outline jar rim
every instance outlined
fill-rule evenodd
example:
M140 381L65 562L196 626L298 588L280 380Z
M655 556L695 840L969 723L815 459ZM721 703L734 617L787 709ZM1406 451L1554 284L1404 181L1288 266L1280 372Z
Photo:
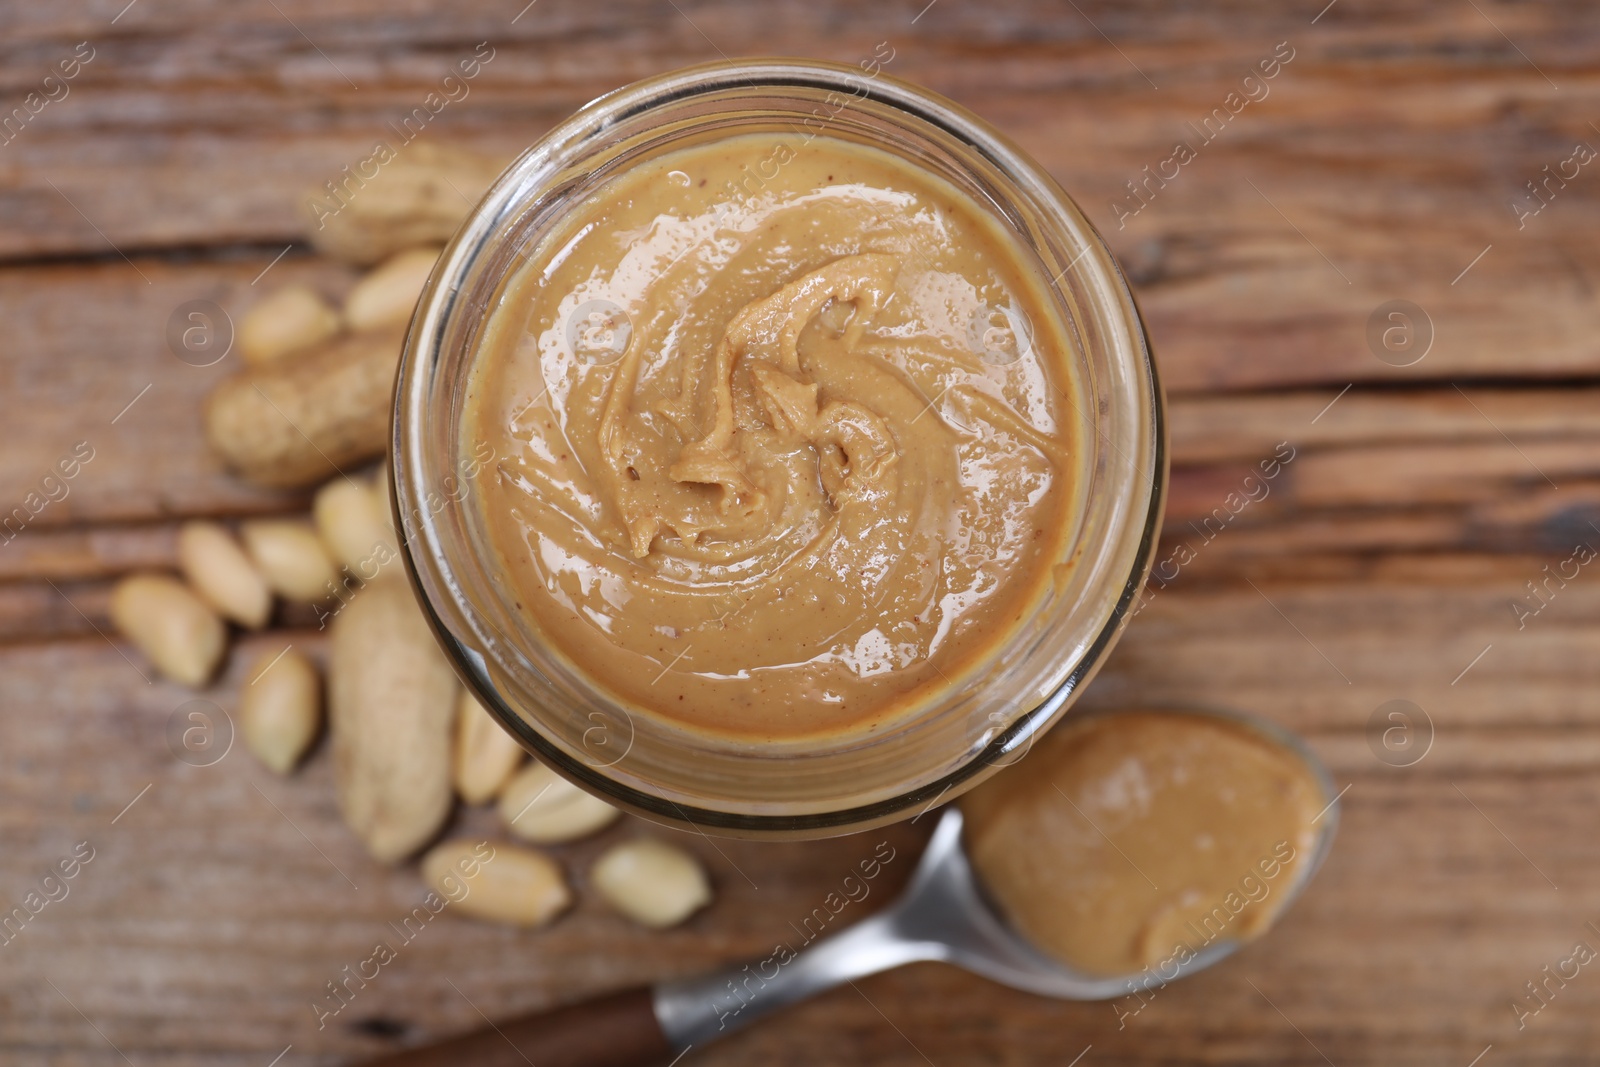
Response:
M1067 195L1027 155L974 114L936 94L885 74L822 61L773 59L703 64L658 75L599 96L532 145L501 175L440 256L413 319L397 376L390 476L402 558L420 604L449 658L488 711L525 746L564 777L648 819L740 836L818 836L843 833L890 822L970 787L1031 744L1031 738L1054 723L1101 664L1125 624L1154 557L1165 498L1167 455L1162 393L1144 324L1127 283L1104 241ZM1126 564L1113 578L1120 583L1100 626L1082 645L1077 660L1044 697L1023 708L979 750L946 773L867 803L778 814L689 804L636 787L573 755L542 732L503 697L492 676L490 657L461 631L474 632L471 599L452 567L443 514L423 505L432 484L422 426L429 415L430 377L466 307L461 301L466 279L490 246L499 225L535 200L555 172L574 165L583 144L620 126L685 102L718 95L795 90L838 92L906 116L956 140L1045 206L1052 224L1064 223L1085 245L1079 256L1117 312L1127 339L1132 415L1139 423L1132 444L1144 458L1147 481L1129 481L1127 527L1117 532ZM1046 289L1056 291L1060 274Z

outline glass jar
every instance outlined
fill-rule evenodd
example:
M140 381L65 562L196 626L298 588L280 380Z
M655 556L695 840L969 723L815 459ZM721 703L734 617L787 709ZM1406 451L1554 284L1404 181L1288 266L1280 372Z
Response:
M1162 399L1142 322L1119 268L1092 225L1046 173L982 120L932 93L866 69L790 59L705 65L670 73L614 91L586 106L523 154L488 192L439 259L413 320L398 378L393 447L394 500L409 571L443 647L484 706L540 760L592 793L650 819L733 836L830 836L900 819L952 798L1025 753L1033 738L1057 720L1108 655L1145 580L1159 530L1166 478ZM507 279L570 209L624 169L711 134L809 129L885 150L956 185L991 213L1042 277L1071 338L1087 454L1079 458L1082 512L1043 597L984 668L928 706L870 736L765 744L693 734L639 708L624 706L550 647L504 600L474 502L474 483L494 464L462 445L464 387L482 329Z

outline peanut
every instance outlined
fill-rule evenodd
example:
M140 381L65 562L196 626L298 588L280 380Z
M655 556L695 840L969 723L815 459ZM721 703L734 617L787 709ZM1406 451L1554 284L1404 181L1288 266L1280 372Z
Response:
M318 490L313 503L313 518L320 537L334 559L364 581L374 578L381 567L395 557L394 536L379 509L379 504L370 486L344 477L337 477Z
M270 589L292 601L316 602L329 596L339 576L321 541L309 524L295 520L259 520L243 524L241 532L247 551Z
M329 705L336 791L343 816L379 862L398 862L427 843L441 828L452 807L450 746L457 681L404 580L390 575L363 586L338 613L332 625L329 660Z
M548 923L570 905L572 898L559 866L544 854L510 844L453 840L440 843L425 855L420 865L424 880L459 911L468 916L525 927L537 927Z
M316 738L321 722L321 685L316 669L303 654L291 648L276 657L270 652L261 655L248 671L240 699L241 732L247 745L268 768L280 775L289 774Z
M498 810L509 831L519 838L533 843L548 844L576 840L598 832L620 816L620 810L591 795L557 775L544 765L533 762L508 783L501 792Z
M379 466L374 476L372 489L381 521L388 530L396 533L393 500L393 488L390 464L386 461Z
M454 766L454 781L457 792L468 805L486 804L499 794L523 761L524 753L517 741L495 721L469 691L463 690L458 704Z
M349 336L226 379L208 397L203 419L209 444L228 466L248 480L267 487L299 487L322 480L382 453L387 443L393 385L404 336L401 328Z
M180 570L193 588L208 604L223 616L249 629L258 629L265 625L271 612L271 594L265 581L249 557L232 535L215 523L192 521L181 526L178 536L177 552Z
M710 884L702 866L693 855L682 849L653 838L638 838L614 845L602 854L591 869L590 879L605 900L630 919L651 928L665 928L678 924L711 900Z
M217 614L183 583L168 575L143 574L127 577L118 583L111 594L110 614L115 627L131 640L162 674L193 688L202 687L212 676L226 649L226 628Z
M344 307L344 318L353 330L362 331L408 324L430 273L442 250L435 246L407 250L392 256L360 280L348 294Z
M306 191L302 202L312 224L310 238L314 246L330 256L359 265L369 265L405 248L447 241L500 172L502 164L457 148L443 149L419 142L384 164L375 177L360 182L357 188L336 190L332 183Z
M240 353L246 363L255 366L269 364L284 356L328 341L341 332L341 320L338 312L318 294L304 285L292 285L272 293L249 309L241 319L237 336Z

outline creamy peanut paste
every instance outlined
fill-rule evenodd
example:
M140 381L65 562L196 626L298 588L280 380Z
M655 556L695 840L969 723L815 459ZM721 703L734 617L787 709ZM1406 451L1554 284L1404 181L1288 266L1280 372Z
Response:
M1314 846L1317 829L1312 822L1325 804L1322 787L1300 756L1247 727L1206 715L1139 711L1094 716L1058 727L1020 761L962 798L967 850L981 883L1013 928L1046 952L1089 974L1112 976L1165 967L1164 977L1215 940L1247 940L1264 932L1290 897Z
M506 596L549 645L623 702L696 729L758 742L873 729L944 692L1004 643L1047 585L1077 520L1079 437L1068 343L1036 262L972 200L940 178L872 148L805 133L725 136L633 166L597 189L512 273L488 319L464 403L463 451L492 445L497 465L477 496L482 525L500 561Z

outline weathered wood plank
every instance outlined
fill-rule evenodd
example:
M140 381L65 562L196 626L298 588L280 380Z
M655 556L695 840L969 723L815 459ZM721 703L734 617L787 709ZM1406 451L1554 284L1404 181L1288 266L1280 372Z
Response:
M943 4L912 24L910 7L692 5L539 6L514 23L498 3L463 5L445 19L419 11L398 18L382 5L291 3L257 12L137 6L114 26L90 16L37 18L3 47L4 95L15 99L77 40L94 37L98 51L66 98L45 108L2 152L0 256L133 253L173 247L286 244L301 235L292 197L366 155L479 40L497 49L466 98L442 111L421 136L510 156L582 102L624 81L691 62L784 49L853 63L887 40L896 50L888 72L924 82L994 120L1058 177L1106 232L1140 291L1171 388L1523 375L1592 375L1596 370L1595 251L1577 236L1600 222L1600 205L1585 172L1547 193L1551 201L1520 228L1513 200L1532 210L1526 184L1563 163L1585 138L1600 89L1580 40L1581 5L1497 9L1494 16L1421 4L1330 12L1314 26L1304 13L1221 8L1174 17L1162 6L1074 12L1019 2L969 11ZM1409 369L1380 364L1365 343L1366 318L1381 303L1402 296L1429 311L1437 337L1429 358ZM1295 57L1208 143L1195 130L1282 41ZM1176 140L1192 141L1197 158L1144 188L1145 208L1127 187L1171 157Z
M256 281L273 257L254 255L195 263L140 260L148 281L120 262L33 268L0 267L0 313L8 323L8 356L0 362L0 421L7 427L9 446L0 456L0 509L9 514L80 443L94 454L61 498L28 522L37 529L80 522L129 523L183 514L241 515L286 510L300 505L305 497L255 491L225 473L203 446L198 414L206 392L238 364L234 355L211 367L193 367L174 356L166 340L168 318L186 300L212 300L236 321L267 288L302 280L336 297L351 284L351 272L312 257L289 255ZM1176 395L1170 403L1176 514L1226 493L1247 469L1287 442L1300 452L1283 484L1301 486L1302 503L1346 503L1370 491L1369 504L1414 500L1420 481L1445 502L1506 502L1505 491L1549 489L1536 467L1560 484L1594 478L1600 426L1593 417L1600 390L1585 388L1518 390L1442 387L1389 392L1378 388L1254 395Z
M1111 1006L1060 1004L1011 994L980 980L931 966L860 982L706 1053L699 1062L797 1064L869 1057L875 1062L1060 1062L1091 1044L1106 1062L1312 1062L1307 1037L1336 1063L1425 1063L1495 1047L1510 1063L1550 1062L1586 1049L1600 989L1576 980L1520 1034L1509 1004L1541 967L1565 957L1600 904L1585 814L1599 798L1593 772L1600 759L1600 715L1591 656L1600 595L1576 585L1523 635L1499 633L1490 596L1465 622L1461 591L1375 587L1350 593L1266 586L1264 592L1355 680L1348 687L1257 593L1175 589L1148 608L1085 701L1090 704L1197 703L1252 708L1307 732L1346 783L1341 836L1328 866L1279 931L1210 974L1163 990L1121 1030ZM635 933L585 895L577 911L546 932L523 934L441 916L321 1032L310 1000L346 964L361 959L422 893L414 872L377 869L338 822L324 752L293 783L274 780L237 748L211 768L175 762L162 736L168 716L193 695L161 682L149 687L103 642L0 651L0 703L21 712L0 720L4 892L20 894L79 839L97 849L66 900L50 905L8 946L0 983L0 1044L22 1058L47 1047L60 1062L108 1065L122 1059L40 976L49 978L131 1061L260 1065L292 1042L294 1063L323 1063L386 1047L395 1032L409 1041L479 1024L478 1009L494 1016L769 950L885 834L900 851L870 904L906 874L924 825L802 846L685 840L712 868L720 899L681 932ZM1362 734L1373 706L1401 694L1431 710L1436 749L1410 769L1378 764ZM606 841L634 831L627 823L597 841L559 850L575 880ZM1453 689L1449 679L1484 635L1504 642ZM232 709L243 656L207 698ZM290 632L251 640L256 651L285 638L316 650L314 636ZM493 820L472 813L455 832L488 833Z
M1288 391L1271 394L1202 394L1174 397L1169 404L1169 433L1175 464L1192 465L1233 460L1253 461L1269 456L1283 440L1307 449L1365 445L1566 438L1600 438L1600 388L1572 386L1558 388L1498 389L1447 386L1423 389L1308 392Z

